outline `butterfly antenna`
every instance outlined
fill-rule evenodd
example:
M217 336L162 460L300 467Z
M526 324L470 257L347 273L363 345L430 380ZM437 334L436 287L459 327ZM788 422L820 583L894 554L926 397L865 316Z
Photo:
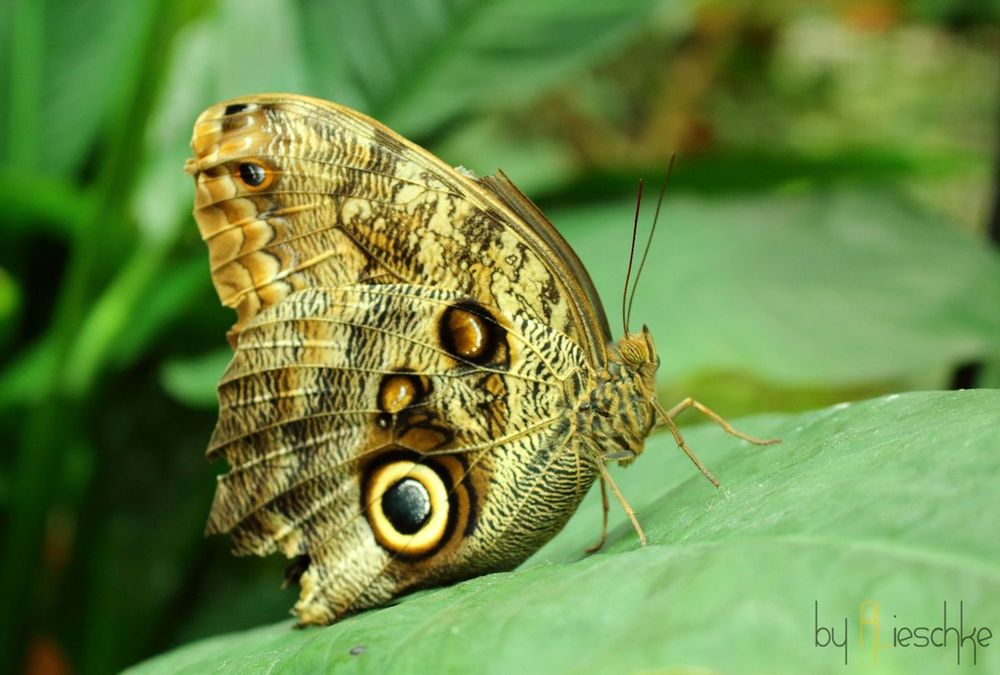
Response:
M643 191L643 182L641 178L638 184L637 199L631 240L630 253L627 269L625 284L623 288L622 309L622 315L624 335L628 335L628 321L626 309L626 302L628 297L629 285L634 258L638 222Z
M657 224L666 189L670 179L674 165L676 154L672 154L670 158L666 174L662 183L654 215L653 221L645 246L631 291L625 312L625 322L626 326L630 320L633 302L642 272L644 268L651 245Z

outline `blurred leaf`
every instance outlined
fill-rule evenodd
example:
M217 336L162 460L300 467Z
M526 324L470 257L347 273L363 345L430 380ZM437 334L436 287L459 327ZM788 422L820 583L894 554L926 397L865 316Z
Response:
M336 3L325 0L299 0L301 44L308 64L308 86L303 91L361 110L365 107L366 99L347 48L339 37L343 34L350 35L360 26L349 26L342 23L343 13L352 11L351 3ZM378 45L367 45L368 52L373 55L378 51ZM408 12L403 3L397 3L397 11ZM383 63L384 59L379 57L370 67Z
M21 305L22 297L21 291L17 283L4 268L0 268L0 343L2 343L9 331L10 326Z
M858 386L927 372L981 355L997 346L1000 336L1000 259L990 247L929 213L918 210L891 189L833 191L708 200L668 196L661 215L661 224L637 293L631 329L647 322L657 340L662 361L661 376L669 382L708 371L742 372L779 383L807 386ZM620 333L620 301L634 199L613 205L589 206L549 213L586 264L603 298L613 333Z
M199 599L197 603L184 603L184 614L169 626L176 631L162 636L158 643L162 651L182 645L197 639L242 629L249 629L287 617L298 596L298 587L283 583L287 561L279 556L263 558L242 558L235 565L228 536L217 536L201 542L201 549L211 561L202 567L203 573L196 591ZM211 497L207 497L202 503L199 524L207 514L204 507Z
M173 359L166 362L161 369L160 378L164 389L177 400L193 407L214 408L219 404L216 395L216 387L226 367L232 358L232 352L227 348L189 359Z
M125 262L117 275L94 303L76 334L65 367L63 376L66 388L74 395L80 396L93 386L96 377L113 354L116 338L125 331L131 323L135 309L157 283L166 253L164 245L145 245L135 249L130 259Z
M133 308L126 323L115 337L110 357L116 367L123 367L142 357L156 339L163 335L169 327L199 315L194 311L208 304L203 301L215 297L210 285L206 282L208 274L205 259L200 255L195 258L171 262L160 269L160 276L150 283L141 299ZM171 338L172 347L176 350L179 345Z
M519 188L527 194L536 194L563 186L573 177L577 170L567 149L550 136L526 129L518 129L499 116L478 119L452 130L443 142L435 144L434 153L453 166L463 166L480 176L491 175L501 169L515 180Z
M81 672L101 673L116 672L161 642L160 635L192 601L189 589L209 548L203 538L205 511L215 484L213 472L204 458L205 445L215 414L189 409L173 402L161 389L152 368L130 370L106 381L101 389L110 405L93 410L93 443L100 449L100 461L87 488L87 501L78 511L78 540L75 566L67 572L67 579L88 589L87 602L62 609L63 621L74 628L69 638L79 655L77 663ZM100 518L88 517L89 512L105 514Z
M1000 350L988 355L982 362L982 367L977 380L976 385L980 387L993 388L1000 389Z
M981 159L962 153L932 154L914 154L901 149L854 148L823 155L741 149L687 155L680 159L680 169L671 176L670 193L689 191L707 195L725 195L758 194L778 188L809 189L881 183L891 180L906 180L914 193L926 199L929 185L939 186L948 179L964 181L982 167ZM454 131L434 147L435 153L452 165L463 165L481 175L493 174L500 168L526 193L543 202L550 198L558 203L572 203L575 198L591 202L600 198L614 199L635 190L638 176L659 177L665 173L667 161L650 164L637 160L580 169L568 148L536 130L520 128L506 118L494 117L473 122Z
M306 82L306 69L299 31L299 19L295 3L283 0L259 0L251 6L241 0L219 0L216 11L209 18L209 29L211 36L207 58L188 71L191 75L205 69L213 77L211 100L203 101L199 109L223 99L257 92L274 91L298 92L303 90ZM190 133L189 129L184 137L186 142Z
M603 58L645 26L656 4L655 0L599 0L582 4L574 0L539 3L528 0L465 0L458 2L427 0L405 4L387 0L363 3L337 3L335 11L315 2L305 4L305 20L327 28L335 37L328 34L324 43L311 38L308 43L319 64L339 63L345 59L366 102L361 108L404 134L420 134L433 130L459 114L473 116L487 108L509 109L533 99L549 87ZM347 78L338 68L337 75L317 94L340 101L336 85ZM355 94L349 89L348 103Z
M21 291L17 286L17 282L0 266L0 329L13 317L21 303Z
M911 0L907 5L907 11L913 16L923 21L929 21L950 22L958 26L972 27L979 23L983 24L1000 22L1000 2L993 0Z
M36 341L18 353L13 358L0 373L0 408L16 405L31 405L39 403L48 391L49 384L56 362L55 354L51 342Z
M0 25L0 42L5 47L1 64L6 67L0 69L0 89L5 93L2 106L5 125L2 148L2 156L9 165L23 169L32 168L38 161L38 143L40 135L39 119L40 115L44 48L44 9L43 4L29 0L14 0L3 5L4 20Z
M9 233L13 234L16 228L18 235L36 234L39 227L46 227L66 238L79 223L81 215L90 208L88 197L67 182L32 174L24 170L0 170L0 204L4 205L4 225L10 228Z
M39 630L39 617L45 616L50 602L43 601L40 592L47 579L38 573L38 561L43 549L47 517L54 497L49 487L53 467L61 466L67 448L78 435L83 435L91 391L77 391L72 397L64 384L89 385L100 360L91 356L105 352L107 332L88 328L114 326L115 320L84 325L89 307L106 277L102 271L116 266L121 251L131 238L123 215L135 184L137 147L155 99L166 55L177 30L189 17L192 1L139 3L108 18L96 7L77 7L61 15L60 29L85 31L56 41L74 43L64 52L53 46L52 55L61 72L45 80L45 86L55 86L67 72L79 80L65 85L67 90L83 91L105 114L96 115L109 138L101 146L95 181L94 199L74 233L69 260L62 275L53 275L59 285L58 296L41 340L50 354L38 388L42 394L40 404L27 409L16 435L20 442L11 461L10 506L5 518L4 555L0 561L0 593L6 600L0 607L0 662L17 664L27 636ZM74 137L79 134L89 112L70 96L52 101L58 120L44 120L46 133L50 123L70 128ZM103 53L104 42L90 40L97 35L125 51L114 54L115 75L83 72L78 68L92 53ZM72 139L61 138L55 126L51 135L38 135L33 141L43 143L46 152L72 154ZM132 21L115 40L101 31L118 16L130 16ZM127 308L102 307L110 318L127 313ZM36 121L17 132L32 139ZM25 143L14 154L15 158L31 148ZM58 109L58 101L69 102L67 110ZM88 143L91 135L84 130L81 134Z
M996 626L1000 620L1000 539L982 536L983 516L1000 510L1000 494L993 487L1000 475L1000 391L982 391L908 394L791 416L744 420L737 427L784 438L782 445L756 449L705 426L691 432L688 439L721 477L725 487L716 493L662 434L652 439L645 462L671 462L673 472L651 469L618 472L623 490L637 508L652 545L642 548L615 508L616 525L604 553L583 558L581 551L598 532L599 498L595 489L568 528L520 571L490 575L404 599L395 606L367 612L324 629L292 630L288 622L199 642L136 666L131 673L267 672L458 672L473 664L482 672L631 672L676 667L678 672L832 672L843 667L843 650L815 647L815 604L821 625L842 625L846 616L855 632L860 602L873 599L880 603L883 642L891 641L890 626L940 626L944 600L953 626L962 601L965 625ZM878 654L881 672L937 672L956 663L956 649L891 649ZM852 643L851 664L870 664L872 655ZM961 652L962 665L972 663L971 645Z
M59 19L46 21L41 99L37 127L38 168L57 175L75 169L84 161L98 131L108 120L108 113L119 103L117 94L126 90L136 64L134 54L141 51L140 44L151 12L156 10L155 3L122 3L106 0L83 4L69 0L52 0L46 4L46 15ZM110 95L95 96L95 83L100 83L100 89Z

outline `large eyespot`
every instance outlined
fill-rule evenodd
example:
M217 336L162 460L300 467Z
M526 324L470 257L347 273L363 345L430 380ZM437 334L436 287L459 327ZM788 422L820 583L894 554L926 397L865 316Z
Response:
M376 466L366 475L363 493L364 504L369 522L378 543L392 553L408 557L422 556L432 551L443 542L454 521L450 502L451 480L444 471L426 464L419 464L409 459L395 459Z
M270 185L273 180L274 172L270 169L261 163L256 161L241 162L238 166L237 173L240 181L249 189L256 192L266 189Z

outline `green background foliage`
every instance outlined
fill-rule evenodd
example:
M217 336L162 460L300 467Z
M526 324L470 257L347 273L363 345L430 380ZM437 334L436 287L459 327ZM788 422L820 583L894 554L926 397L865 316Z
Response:
M749 429L785 436L784 445L752 451L685 416L691 442L729 490L714 494L661 436L650 442L651 456L619 476L656 544L642 551L622 525L605 552L582 560L578 550L597 533L593 494L564 532L522 570L422 594L324 631L290 632L286 623L206 643L147 664L147 671L222 664L292 669L345 659L357 669L424 665L432 652L457 669L501 646L511 667L613 670L676 666L755 671L832 669L838 663L811 642L813 598L840 618L871 595L926 624L942 599L965 600L975 618L999 631L997 550L977 513L995 512L1000 403L993 393L902 395L839 409L824 406L909 390L1000 386L1000 265L996 250L996 175L999 8L996 2L609 0L510 0L327 2L316 0L157 0L143 3L10 0L0 5L0 473L0 670L105 673L196 639L272 623L285 616L296 592L279 588L283 560L233 559L223 538L201 538L217 467L202 458L215 415L214 384L227 359L223 334L233 319L211 291L205 251L190 215L193 186L181 170L195 116L225 97L263 91L293 91L337 100L372 115L453 163L486 175L501 166L548 213L590 269L616 331L637 179L658 183L672 152L679 156L632 319L650 325L662 355L661 396L666 404L692 394L727 415L769 413L743 421ZM924 663L886 657L885 672L938 667L937 653ZM343 656L356 639L370 647L360 658ZM562 638L541 643L527 638L549 629ZM767 659L781 643L784 666ZM282 656L260 656L270 643Z

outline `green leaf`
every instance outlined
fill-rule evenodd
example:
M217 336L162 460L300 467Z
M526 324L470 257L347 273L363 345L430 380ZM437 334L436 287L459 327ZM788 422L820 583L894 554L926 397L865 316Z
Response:
M49 392L48 384L56 369L56 355L51 341L39 340L17 353L0 373L0 409L12 406L37 405L43 401Z
M198 316L196 310L206 306L215 308L204 300L215 301L214 292L206 281L207 274L203 251L199 248L197 257L169 261L160 271L160 275L149 284L144 295L132 307L129 320L119 331L110 347L113 352L110 356L110 363L119 368L141 359L154 343L178 323L191 320ZM206 395L214 401L214 382ZM219 311L219 325L224 327L223 313ZM172 336L169 341L175 345L178 339Z
M7 351L7 347L12 341L17 332L19 320L23 312L24 299L22 290L16 279L12 277L6 269L0 266L0 349ZM4 378L6 367L0 373L0 383ZM0 394L0 400L4 396Z
M19 102L23 108L18 134L9 140L13 144L17 138L30 137L16 142L24 148L22 158L55 175L76 169L93 148L94 138L118 102L114 93L124 90L131 77L145 26L155 8L154 3L121 3L105 0L83 4L62 0L54 0L45 7L44 33L37 36L42 40L39 51L41 59L34 67L38 72L14 74L28 77L40 74L35 94ZM95 85L98 81L102 90L113 95L95 96Z
M662 433L651 440L640 469L616 471L621 488L635 506L651 542L643 549L615 506L610 542L601 553L587 557L580 552L597 535L600 503L594 490L564 531L519 571L495 574L407 597L394 606L366 612L324 629L293 630L288 622L197 642L134 667L132 673L250 672L462 672L473 666L480 672L843 672L843 649L816 646L816 613L822 627L837 627L839 643L848 623L849 663L866 672L939 672L960 657L953 638L950 647L881 649L873 666L870 628L866 648L858 643L860 604L868 599L879 603L881 643L891 642L894 628L941 625L946 600L950 625L956 625L961 602L964 627L1000 627L1000 539L989 534L988 519L1000 510L1000 390L903 394L796 415L750 418L736 425L752 433L780 435L781 445L758 448L726 436L716 427L701 426L687 434L689 443L722 479L724 488L715 492ZM978 663L994 663L991 647L977 648ZM961 665L972 665L972 646L960 650Z
M612 52L647 25L656 3L651 0L599 0L582 4L573 0L561 0L541 3L530 0L467 0L460 2L426 0L410 3L379 0L365 3L305 3L306 41L317 64L334 64L334 75L323 84L322 71L315 81L322 83L318 94L338 101L344 98L339 84L346 80L356 82L356 88L348 88L345 102L354 104L400 132L410 135L431 131L459 114L472 115L486 108L508 109L532 100L547 89L598 61L606 61ZM688 3L677 3L673 11L686 14ZM325 40L316 39L315 32L324 30Z
M0 345L5 340L10 330L11 323L21 309L22 301L22 292L17 282L4 268L0 267Z
M210 32L212 37L207 62L202 64L214 77L215 89L212 100L204 101L201 108L225 98L265 91L302 91L307 76L298 23L299 13L294 2L283 0L261 0L249 8L246 3L239 0L220 0L217 10L211 18Z
M517 187L527 194L537 195L544 190L550 191L556 186L564 185L577 170L566 148L550 136L512 125L501 116L489 116L471 122L463 126L454 127L442 141L435 144L434 152L445 161L455 166L462 166L481 176L490 175L501 169L515 180ZM634 174L629 176L629 186L633 184ZM621 194L621 190L615 190L615 196Z
M68 238L74 228L79 226L81 215L89 209L89 196L77 190L66 181L49 178L23 170L0 169L0 203L5 204L4 225L11 240L16 237L37 236L39 230L44 228L61 237Z
M163 387L169 394L181 402L194 407L214 408L218 403L215 391L218 382L232 357L232 351L225 349L187 359L171 359L162 366L160 379Z
M744 373L775 383L845 387L918 377L995 350L1000 342L1000 259L987 243L960 231L945 219L916 207L889 187L878 190L845 189L704 200L668 195L661 214L661 221L636 297L631 330L646 322L655 336L663 363L659 374L669 383L708 372ZM603 299L613 333L621 333L621 296L635 198L615 204L586 206L549 213L586 264Z

